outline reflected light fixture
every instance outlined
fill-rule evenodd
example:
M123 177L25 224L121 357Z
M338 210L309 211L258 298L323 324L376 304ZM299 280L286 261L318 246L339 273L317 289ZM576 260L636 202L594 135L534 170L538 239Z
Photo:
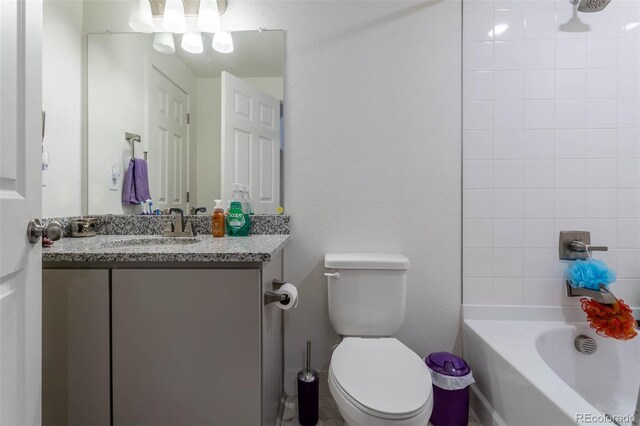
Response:
M183 34L181 45L182 49L190 53L194 54L198 54L203 53L203 45L201 33L196 31L190 31Z
M216 32L214 35L212 45L213 49L221 53L231 53L234 49L232 36L230 32Z
M187 25L184 8L182 0L166 0L165 4L164 13L162 24L165 30L174 33L185 33L187 30Z
M157 51L164 54L171 54L175 53L175 47L173 34L168 32L159 32L155 33L153 43L153 48Z
M508 24L507 24L501 23L503 24L499 24L495 25L494 29L489 32L489 37L494 37L502 34L506 32L509 28Z
M152 33L154 30L154 25L151 6L148 0L135 0L131 5L129 20L129 25L131 29L137 32L148 33Z
M216 33L214 32L220 31L220 18L217 0L200 0L199 10L198 14L197 23L198 28L203 32Z

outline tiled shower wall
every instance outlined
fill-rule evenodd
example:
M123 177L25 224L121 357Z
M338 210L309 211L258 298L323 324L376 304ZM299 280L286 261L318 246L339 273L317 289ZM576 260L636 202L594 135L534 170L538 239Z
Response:
M575 15L569 0L495 1L463 0L463 102L464 149L463 182L463 247L464 303L491 305L574 305L578 301L564 296L563 277L567 264L558 260L558 231L563 230L590 230L593 244L609 245L611 251L596 256L606 261L617 271L618 281L612 287L614 293L634 306L640 305L640 0L613 0L603 12Z

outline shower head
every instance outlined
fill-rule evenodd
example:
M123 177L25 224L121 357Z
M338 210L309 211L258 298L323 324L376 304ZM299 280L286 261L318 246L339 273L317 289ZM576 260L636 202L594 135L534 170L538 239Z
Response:
M585 12L589 13L602 11L610 2L612 0L570 0L571 4L578 5L578 12Z

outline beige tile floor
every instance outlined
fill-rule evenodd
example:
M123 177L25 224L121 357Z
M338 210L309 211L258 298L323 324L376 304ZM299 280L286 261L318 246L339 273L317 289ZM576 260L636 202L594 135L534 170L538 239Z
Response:
M319 417L318 426L340 426L344 425L344 420L338 410L334 400L330 397L320 397L319 404ZM285 406L282 425L285 426L300 426L297 414L297 398L293 397L288 397ZM469 416L469 421L468 426L482 426L476 415L470 409Z

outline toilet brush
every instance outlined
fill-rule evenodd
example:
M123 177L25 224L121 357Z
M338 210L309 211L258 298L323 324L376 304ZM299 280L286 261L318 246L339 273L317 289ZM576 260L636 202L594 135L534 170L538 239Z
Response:
M307 341L306 364L306 368L300 371L297 376L298 396L298 416L300 425L305 426L309 426L316 425L318 421L319 405L319 373L315 370L311 369L311 340Z

